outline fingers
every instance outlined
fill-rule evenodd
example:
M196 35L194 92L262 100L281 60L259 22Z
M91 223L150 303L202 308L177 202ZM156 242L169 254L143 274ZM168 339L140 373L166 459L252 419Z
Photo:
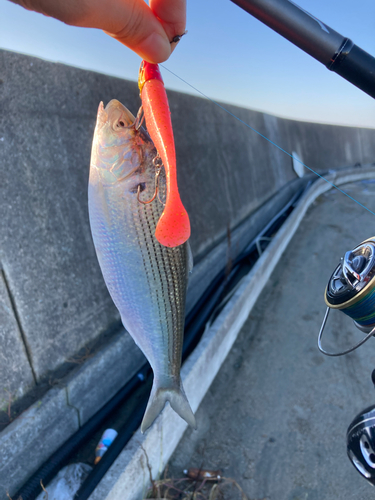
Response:
M142 0L13 0L29 10L33 10L58 19L70 25L95 28L99 28L137 53L142 58L150 62L156 63L166 61L176 45L169 42L177 35L181 35L185 30L186 16L186 0L150 0L150 7Z
M150 7L152 11L157 17L163 26L164 29L167 34L169 41L172 41L175 36L184 34L186 27L186 0L150 0ZM172 52L174 49L177 43L172 43Z
M170 40L161 22L143 0L110 0L113 7L110 20L111 26L108 28L102 28L105 32L137 53L141 58L153 63L158 63L167 60L172 51ZM115 10L117 11L116 17L112 16Z
M67 1L59 0L55 1L51 0L11 0L14 2L29 10L43 14L49 17L53 17L69 25L80 26L80 21L87 16L88 7L87 3L91 3L84 0L65 0Z

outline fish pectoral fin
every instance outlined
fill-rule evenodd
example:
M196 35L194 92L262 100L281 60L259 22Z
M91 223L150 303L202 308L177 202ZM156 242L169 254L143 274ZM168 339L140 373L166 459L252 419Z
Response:
M182 383L171 386L164 387L157 384L154 379L153 386L141 426L141 432L144 433L151 425L163 409L167 401L169 401L171 406L174 411L192 427L196 430L196 423L195 418L185 394Z

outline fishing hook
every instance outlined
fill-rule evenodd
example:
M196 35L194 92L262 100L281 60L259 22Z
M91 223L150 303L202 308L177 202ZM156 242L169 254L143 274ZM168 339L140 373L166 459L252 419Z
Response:
M162 162L160 156L157 154L154 158L152 162L155 168L155 189L152 198L146 201L142 201L140 198L141 186L141 184L138 185L137 194L137 199L140 203L145 205L149 204L154 201L154 200L158 194L159 190L159 177L161 172Z
M158 189L158 194L157 194L159 202L160 202L164 207L166 203L161 199L160 194L160 189Z
M133 125L135 129L136 130L138 131L142 125L143 121L144 121L145 117L143 110L143 106L141 105L139 109L135 120Z

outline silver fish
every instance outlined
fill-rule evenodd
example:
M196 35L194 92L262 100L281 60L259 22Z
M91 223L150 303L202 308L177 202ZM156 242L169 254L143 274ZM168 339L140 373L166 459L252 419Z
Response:
M149 201L155 191L155 167L154 162L157 152L146 131L135 127L135 116L117 100L111 100L104 110L103 102L99 106L92 148L89 183L89 213L91 229L98 260L109 292L120 313L123 325L146 356L154 372L154 382L141 427L142 433L150 426L168 401L174 410L189 424L195 428L195 418L184 392L180 377L180 371L184 324L186 290L189 272L192 267L192 257L188 242L173 249L160 245L154 235L157 222L163 210L163 205L157 196L150 204L142 204L138 199ZM159 177L160 191L165 187L165 178Z

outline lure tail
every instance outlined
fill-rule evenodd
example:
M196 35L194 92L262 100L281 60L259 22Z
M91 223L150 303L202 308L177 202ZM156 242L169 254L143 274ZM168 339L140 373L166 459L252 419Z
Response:
M154 382L148 403L141 426L141 432L144 433L151 425L163 409L168 400L174 411L192 427L196 430L196 421L187 399L181 382L175 382L169 381L168 383L162 384L154 379Z
M188 215L181 201L178 190L177 181L176 158L173 132L168 101L162 78L157 64L153 64L143 61L141 66L139 78L139 85L147 129L163 162L166 172L167 191L165 208L158 222L155 233L156 238L163 246L174 247L183 244L190 236L190 223Z

